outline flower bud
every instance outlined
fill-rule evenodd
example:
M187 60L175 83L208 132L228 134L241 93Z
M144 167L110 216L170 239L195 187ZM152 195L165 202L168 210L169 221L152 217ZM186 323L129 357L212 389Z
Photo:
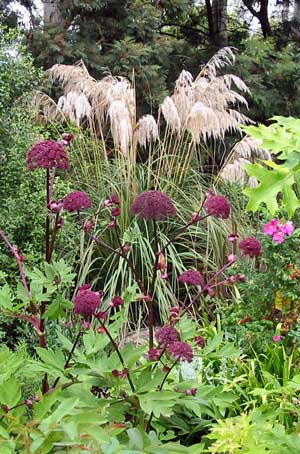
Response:
M230 263L231 263L235 262L236 258L234 254L230 254L227 258L227 262Z
M116 205L119 205L120 204L120 200L118 196L119 195L113 194L111 197L110 201L112 201L110 202Z
M112 300L110 304L111 307L118 307L123 305L124 304L124 300L119 296L115 296Z
M26 399L25 402L25 406L28 406L26 407L30 408L34 405L33 404L32 400L28 399Z
M113 208L111 211L111 215L114 217L116 217L120 216L121 212L120 208L119 207L115 207L117 208Z

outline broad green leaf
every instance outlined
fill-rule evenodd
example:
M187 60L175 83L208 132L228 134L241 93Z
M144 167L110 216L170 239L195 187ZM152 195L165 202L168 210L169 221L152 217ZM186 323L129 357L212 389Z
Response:
M12 310L13 308L13 303L12 305L13 299L13 298L11 290L9 285L7 284L5 284L0 290L0 307L6 310Z
M61 350L57 349L55 350L36 347L36 351L41 360L48 366L51 366L55 372L55 370L62 372L64 371L65 358Z
M154 416L158 418L162 415L165 416L169 416L173 414L173 407L176 405L178 396L172 391L163 390L159 392L155 391L144 394L138 396L140 403L141 407L145 413L150 414L153 412Z
M270 170L260 164L257 163L253 164L247 164L244 166L248 174L258 179L260 183L256 188L247 188L243 191L249 198L247 209L254 212L258 210L261 204L265 203L271 214L274 214L278 208L278 195L283 193L283 202L287 209L289 216L293 215L296 209L300 207L300 202L296 195L293 186L295 179L293 172L288 169L278 165L272 170Z
M15 377L11 377L10 379L3 383L0 387L0 403L8 405L10 407L12 407L18 404L21 398L21 389L19 384Z

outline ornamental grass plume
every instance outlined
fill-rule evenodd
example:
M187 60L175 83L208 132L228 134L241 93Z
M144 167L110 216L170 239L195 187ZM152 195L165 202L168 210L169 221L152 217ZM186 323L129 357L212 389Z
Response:
M174 342L180 341L180 334L173 326L169 325L164 325L156 332L155 337L159 346L160 347L165 348Z
M63 206L64 210L71 212L77 211L78 212L82 209L86 209L91 208L92 204L91 201L86 193L79 191L74 191L64 198L63 202Z
M191 362L193 359L193 352L191 346L185 342L177 341L174 342L168 345L168 352L170 356L171 357L172 357L177 361L186 361Z
M108 115L110 119L111 128L111 132L114 140L115 147L120 149L124 155L128 155L130 147L132 141L133 133L132 125L130 117L130 113L123 100L114 100L108 110Z
M211 195L209 195L206 200L204 204L204 209L206 210L207 214L216 217L224 219L226 219L229 217L231 208L229 203L227 199L223 196Z
M49 169L56 168L64 170L67 170L69 166L69 159L65 148L62 144L57 142L53 140L46 140L38 142L32 146L27 155L26 163L29 170L32 171L38 168Z
M199 286L203 287L205 284L204 277L196 270L190 269L185 271L179 276L178 280L180 283L184 283L191 286Z
M85 318L87 318L94 315L95 311L100 307L101 303L101 296L100 292L96 292L89 289L91 288L83 288L87 286L83 286L79 290L74 300L74 313L81 315Z
M134 215L138 215L141 219L148 220L164 220L168 217L176 215L176 209L170 197L163 193L159 191L155 190L150 190L142 193L136 197L131 207L131 213Z
M158 140L159 134L157 123L152 115L145 115L139 119L134 132L134 138L136 142L140 145L145 148L150 144Z
M243 253L243 255L248 255L251 257L256 257L261 255L261 249L262 249L260 241L253 237L248 237L243 240L239 243L239 247Z

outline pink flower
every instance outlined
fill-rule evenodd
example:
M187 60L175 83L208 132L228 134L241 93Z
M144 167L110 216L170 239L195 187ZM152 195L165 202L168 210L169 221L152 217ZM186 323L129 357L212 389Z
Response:
M272 220L265 224L264 227L263 232L268 235L272 235L276 233L279 225L280 225L280 221L277 219L272 219Z
M289 222L285 222L287 223L283 225L283 229L282 229L286 235L290 236L293 232L294 230L294 226L292 221L287 221Z
M274 241L279 244L283 243L285 239L285 234L284 232L279 230L275 233L274 233L272 238L273 240Z
M273 337L273 341L275 342L279 342L281 340L281 336L280 335L276 335Z
M279 244L283 243L287 234L289 236L293 233L294 229L293 221L289 221L282 225L278 219L274 219L270 221L264 226L264 233L269 235L272 236L273 241L274 241Z

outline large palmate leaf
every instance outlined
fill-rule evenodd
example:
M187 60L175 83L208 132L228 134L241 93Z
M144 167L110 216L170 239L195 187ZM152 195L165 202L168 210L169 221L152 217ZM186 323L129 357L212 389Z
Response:
M278 195L282 195L281 202L284 205L288 212L289 216L293 215L296 209L300 207L300 201L295 190L297 186L297 181L300 175L300 169L295 170L287 168L283 165L279 165L269 161L263 161L271 167L270 169L258 163L252 164L246 164L245 168L249 176L254 176L259 182L259 186L252 188L247 188L243 191L249 198L247 209L254 212L258 210L260 205L264 203L271 214L275 213L279 206L278 201Z
M274 117L275 122L269 126L262 125L245 127L245 131L254 138L260 141L262 147L272 152L280 162L280 163L267 160L260 163L248 164L244 166L249 176L256 178L259 183L257 187L251 188L247 188L243 191L249 198L247 209L254 212L258 210L262 204L265 204L270 213L274 214L279 207L279 204L287 210L289 217L293 216L294 212L300 207L299 191L300 187L300 120L289 117Z

